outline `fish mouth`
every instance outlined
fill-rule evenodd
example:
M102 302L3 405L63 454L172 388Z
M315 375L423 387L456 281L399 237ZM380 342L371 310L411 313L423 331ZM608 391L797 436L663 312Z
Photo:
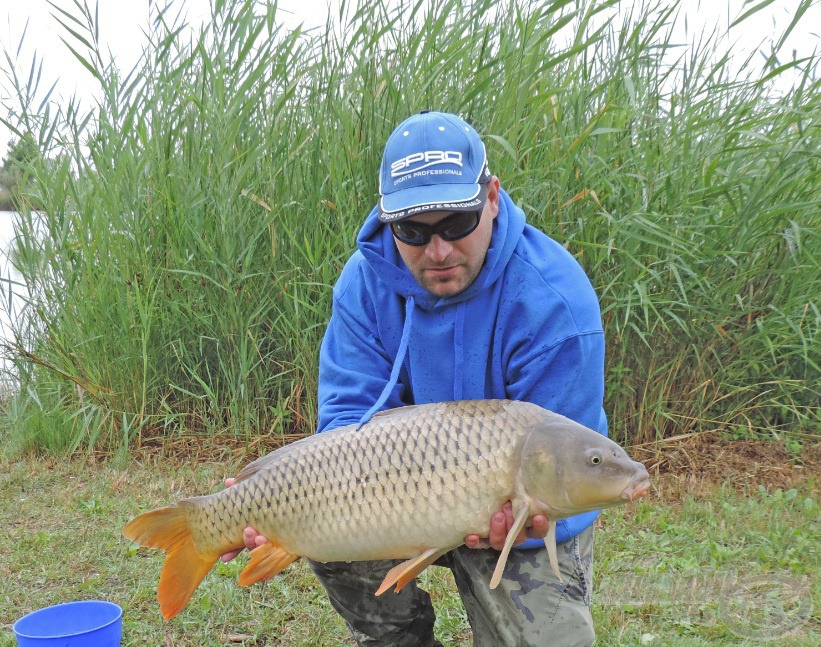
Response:
M649 477L646 475L630 483L621 493L621 498L630 502L632 502L639 498L646 495L650 489L651 483Z

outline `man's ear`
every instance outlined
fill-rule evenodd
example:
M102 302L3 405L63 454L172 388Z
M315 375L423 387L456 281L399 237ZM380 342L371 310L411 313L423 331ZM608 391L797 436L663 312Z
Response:
M500 194L500 183L498 177L494 175L488 183L487 188L487 202L490 207L491 218L493 219L498 215Z

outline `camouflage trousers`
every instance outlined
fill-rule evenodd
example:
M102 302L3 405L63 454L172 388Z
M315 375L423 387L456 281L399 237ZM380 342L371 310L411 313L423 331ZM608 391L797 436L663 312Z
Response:
M511 551L500 584L492 591L488 586L499 553L493 550L473 550L463 546L447 553L435 563L451 569L467 614L476 647L571 647L592 645L595 636L590 612L593 546L593 527L557 546L559 566L564 583L559 582L550 567L546 549ZM393 647L434 647L441 644L434 639L435 613L428 593L412 582L396 593L391 590L376 598L374 594L389 569L403 560L364 562L311 563L312 568L327 592L333 607L341 615L358 645Z

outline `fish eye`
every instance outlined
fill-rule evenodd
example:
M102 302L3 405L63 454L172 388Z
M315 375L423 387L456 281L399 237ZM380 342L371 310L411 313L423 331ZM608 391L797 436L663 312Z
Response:
M598 465L602 462L602 458L601 455L596 453L597 454L592 454L590 457L590 461L592 465Z

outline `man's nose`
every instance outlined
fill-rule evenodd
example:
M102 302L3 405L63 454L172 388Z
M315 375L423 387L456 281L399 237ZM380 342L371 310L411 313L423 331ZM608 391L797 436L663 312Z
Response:
M449 242L444 240L437 234L433 234L430 241L425 248L425 253L429 258L435 262L440 262L446 259L453 249L453 245Z

